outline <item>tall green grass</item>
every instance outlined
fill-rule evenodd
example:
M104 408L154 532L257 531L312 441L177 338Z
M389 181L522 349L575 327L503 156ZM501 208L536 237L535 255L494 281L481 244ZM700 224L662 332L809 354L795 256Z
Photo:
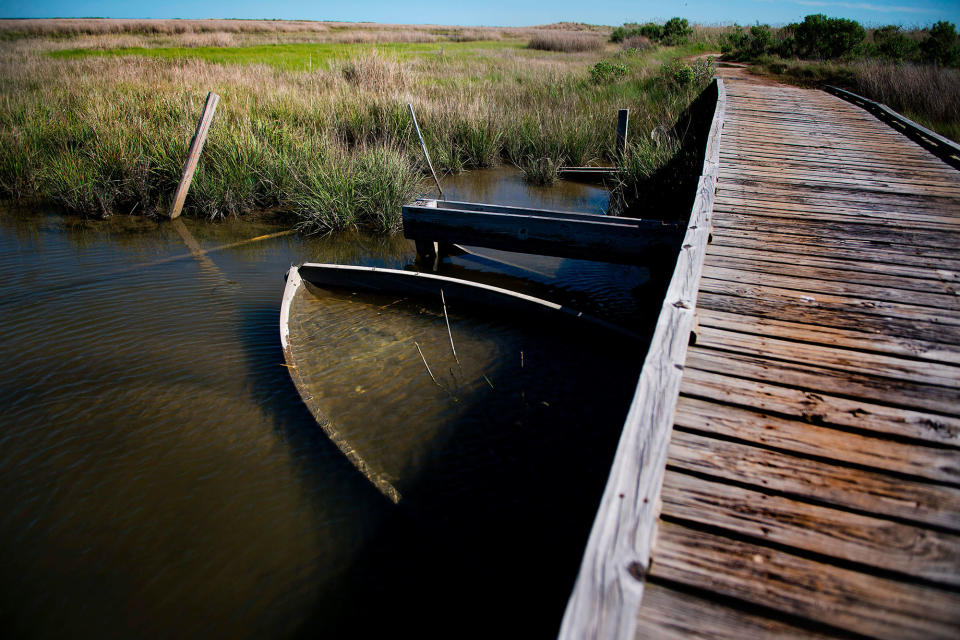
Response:
M588 71L604 54L593 52L560 53L477 43L456 43L406 56L364 48L359 54L330 60L324 68L299 69L260 60L261 50L238 63L220 64L198 59L116 55L51 57L45 40L33 39L0 43L0 195L18 198L35 197L84 214L163 213L176 186L206 91L214 90L222 97L184 209L188 215L216 218L279 205L296 213L303 230L320 231L362 226L387 231L398 228L400 205L430 188L421 181L428 174L405 105L413 103L436 168L445 173L509 162L519 166L612 163L617 109L631 108L631 134L641 139L658 127L670 127L696 92L695 85L681 86L660 72L661 62L690 53L686 48L618 52L612 45L605 55L628 71L620 77L597 84ZM633 152L655 164L664 162L664 152L639 145Z

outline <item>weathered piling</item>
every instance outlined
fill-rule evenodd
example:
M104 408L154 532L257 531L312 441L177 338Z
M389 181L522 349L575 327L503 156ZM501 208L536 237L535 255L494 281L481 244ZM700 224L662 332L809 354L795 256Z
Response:
M188 191L216 109L219 99L217 94L210 92L206 99L205 105L194 136L191 142L181 178L170 209L169 216L173 220L180 215Z

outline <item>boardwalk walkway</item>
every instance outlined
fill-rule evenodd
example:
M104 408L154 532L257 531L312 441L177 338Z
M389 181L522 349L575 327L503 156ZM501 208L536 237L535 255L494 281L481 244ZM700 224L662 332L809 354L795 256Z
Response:
M696 341L687 352L661 496L662 509L635 637L825 637L857 635L891 638L960 638L960 183L960 174L863 110L823 92L758 83L729 76L712 230L697 298Z

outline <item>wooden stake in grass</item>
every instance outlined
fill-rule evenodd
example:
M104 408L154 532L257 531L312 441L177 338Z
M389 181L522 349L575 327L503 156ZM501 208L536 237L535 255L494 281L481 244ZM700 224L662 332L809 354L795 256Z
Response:
M414 127L423 151L426 161L437 186L441 199L444 198L443 192L436 174L433 168L425 142L417 122L413 108L411 103L408 103L408 106Z
M624 157L626 152L629 113L629 109L620 109L618 113L618 119L616 143L616 152L617 160L621 162Z
M210 92L207 97L205 105L195 134L191 142L180 182L176 191L169 214L170 219L176 219L180 214L188 191L217 106L219 99L217 94Z

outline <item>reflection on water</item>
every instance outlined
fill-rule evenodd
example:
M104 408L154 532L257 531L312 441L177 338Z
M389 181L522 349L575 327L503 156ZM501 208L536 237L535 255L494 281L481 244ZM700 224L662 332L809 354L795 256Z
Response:
M609 192L601 186L574 181L561 180L551 187L530 185L522 181L522 174L514 168L504 167L496 169L461 173L444 176L441 180L446 200L453 200L566 211L594 213L606 213L609 205Z
M0 398L0 538L5 550L0 573L2 625L12 637L334 637L416 629L426 636L442 634L445 624L470 620L470 630L502 634L511 615L519 620L513 630L543 637L556 632L640 363L614 356L616 349L569 349L549 338L536 348L536 329L488 331L482 318L451 316L465 364L487 373L496 389L473 385L446 425L428 424L446 413L425 404L450 401L434 386L382 368L382 390L372 381L327 391L354 423L375 425L384 448L390 448L390 430L411 426L400 441L413 442L423 433L442 433L435 446L411 455L418 468L399 507L384 499L325 437L298 398L283 362L277 329L283 272L292 264L310 260L406 268L415 262L411 242L354 235L320 238L282 237L207 254L208 260L196 261L173 226L122 216L106 222L85 222L53 215L0 212ZM625 322L660 304L647 298L650 268L577 268L575 261L498 267L494 258L467 255L443 267L479 279L502 279L528 291L582 301ZM213 225L187 220L184 226L203 250L279 229L266 219ZM419 385L422 407L387 428L374 391L384 402ZM349 313L331 320L347 332L370 327ZM427 360L443 361L439 349L443 339L423 337ZM409 316L405 331L437 329L435 310L421 327ZM524 371L515 360L519 341L525 346ZM373 337L355 343L358 358Z

